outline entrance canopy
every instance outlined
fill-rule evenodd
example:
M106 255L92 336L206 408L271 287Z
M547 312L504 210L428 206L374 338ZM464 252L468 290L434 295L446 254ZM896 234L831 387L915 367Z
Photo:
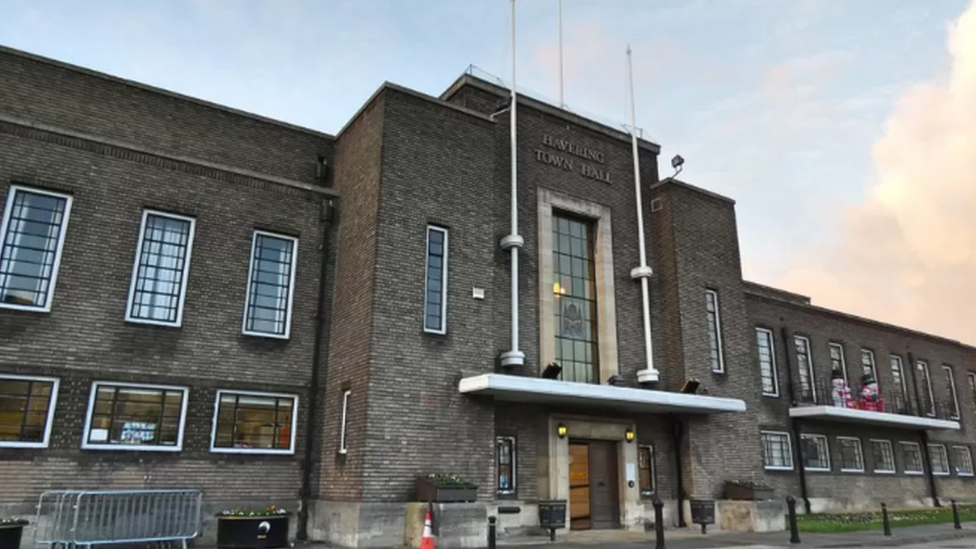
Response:
M741 412L746 410L745 401L738 399L603 385L499 374L484 374L460 379L459 390L463 394L491 396L498 400L537 403L609 408L644 413L712 414L730 412Z
M817 406L800 406L791 408L789 412L790 417L849 423L869 424L893 427L931 429L960 430L959 422L928 417L855 409L824 405Z

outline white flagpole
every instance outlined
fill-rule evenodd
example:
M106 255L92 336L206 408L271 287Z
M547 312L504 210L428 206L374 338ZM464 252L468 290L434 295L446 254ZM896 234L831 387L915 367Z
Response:
M638 381L642 383L647 382L655 382L659 380L660 372L654 368L650 307L649 279L652 275L652 270L647 264L646 257L640 172L639 154L637 134L631 48L627 45L628 79L630 94L630 121L632 140L632 151L633 157L639 245L639 255L640 265L631 271L631 277L635 279L639 278L641 283L644 336L646 355L646 365L645 369L638 371Z
M518 233L518 216L517 153L517 116L516 65L515 0L511 0L511 53L512 59L510 121L511 189L511 232L501 240L500 246L504 249L509 249L511 254L511 349L501 355L501 365L506 366L520 366L524 364L524 354L519 349L519 326L518 303L519 294L518 265L518 253L524 242L523 238Z
M558 47L559 69L559 103L560 109L564 109L564 98L563 91L564 87L563 72L563 47L562 24L562 0L558 0Z

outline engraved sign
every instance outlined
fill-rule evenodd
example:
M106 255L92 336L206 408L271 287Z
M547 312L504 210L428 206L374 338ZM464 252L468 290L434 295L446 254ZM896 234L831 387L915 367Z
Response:
M578 173L585 177L611 184L611 174L603 165L606 157L602 151L595 150L564 139L556 138L548 134L544 134L542 141L543 146L552 150L538 149L534 150L536 161L566 170Z

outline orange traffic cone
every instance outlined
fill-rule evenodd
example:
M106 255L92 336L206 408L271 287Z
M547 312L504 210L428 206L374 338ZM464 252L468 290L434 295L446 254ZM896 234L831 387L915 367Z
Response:
M426 512L424 527L420 549L435 549L435 543L432 531L431 513L429 507Z

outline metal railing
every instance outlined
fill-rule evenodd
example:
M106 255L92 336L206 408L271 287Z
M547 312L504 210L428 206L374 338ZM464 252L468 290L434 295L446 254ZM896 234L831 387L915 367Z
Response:
M132 491L47 491L40 496L35 524L35 543L50 545L74 545L89 546L96 544L142 543L170 541L181 542L186 548L186 541L199 535L202 523L202 493L198 490L136 490Z
M849 382L848 386L850 393L850 403L846 403L846 399L835 399L832 382L819 380L814 383L795 382L795 396L798 406L828 406L849 407L855 409L921 417L927 417L950 420L957 420L958 416L954 414L951 406L939 401L929 403L927 398L923 398L921 411L913 398L908 398L899 391L891 391L895 394L887 394L883 389L875 401L866 401L861 398L861 385L855 382Z

